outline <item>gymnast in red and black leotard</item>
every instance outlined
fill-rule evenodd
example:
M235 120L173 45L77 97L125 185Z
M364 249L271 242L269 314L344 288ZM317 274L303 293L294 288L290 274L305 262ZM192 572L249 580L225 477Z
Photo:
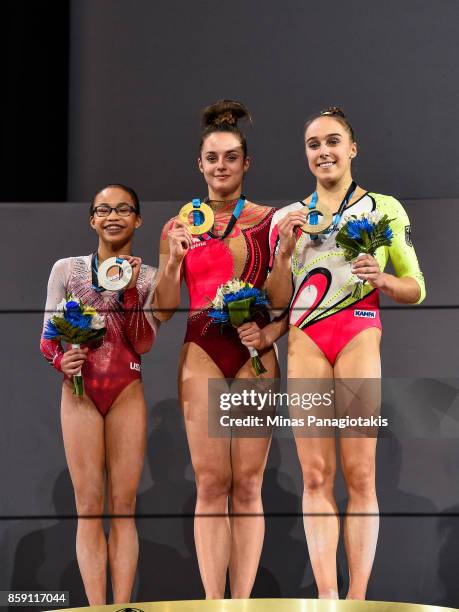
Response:
M240 340L236 329L230 326L221 327L212 323L208 316L209 296L214 297L220 285L235 277L240 278L261 289L265 280L269 262L268 252L266 248L273 209L245 204L240 216L224 241L220 238L206 239L194 238L183 262L184 275L190 298L190 308L185 339L185 343L193 342L204 350L220 369L226 378L234 378L248 360L248 349ZM234 208L234 202L230 201L220 209L219 214L226 220ZM269 323L268 312L258 314L256 321L261 329Z
M142 224L137 194L127 186L111 185L99 191L91 205L89 221L99 236L98 251L92 255L62 259L54 264L49 281L44 324L52 316L58 303L69 293L87 305L93 306L105 319L106 335L98 344L65 351L60 342L41 338L40 347L45 358L59 371L65 374L62 391L61 416L65 451L74 488L78 516L104 514L105 478L108 483L108 511L115 515L133 515L138 484L144 460L146 428L146 410L142 384L140 354L151 349L158 323L149 310L154 288L156 269L142 264L139 258L130 255L134 230ZM91 605L105 604L107 556L109 561L115 602L129 602L138 558L138 542L134 520L130 518L112 518L107 546L101 520L79 518L77 534L77 556L88 600ZM114 256L125 259L131 264L133 272L130 284L123 292L107 291L97 285L97 268L100 262ZM81 369L86 392L82 398L72 395L71 377Z
M237 119L249 115L244 106L234 101L221 101L204 110L204 125L198 163L209 189L209 204L214 209L215 222L210 234L202 237L192 237L184 224L174 219L167 223L162 233L160 252L160 279L155 293L154 306L156 316L163 320L169 319L180 303L180 284L183 276L189 289L190 304L185 341L181 354L179 370L179 391L197 486L195 541L201 575L207 598L224 598L227 570L229 570L232 598L249 598L256 573L263 541L264 523L262 515L261 486L270 438L213 438L208 436L208 379L213 378L250 378L254 377L247 346L258 348L269 378L278 377L278 366L270 335L273 325L267 317L245 324L237 329L223 328L210 322L207 312L219 286L233 278L242 278L262 288L267 272L269 255L268 232L274 209L250 203L241 194L243 177L250 165L245 138L237 126ZM229 502L231 511L245 517L232 517L231 526L227 515Z

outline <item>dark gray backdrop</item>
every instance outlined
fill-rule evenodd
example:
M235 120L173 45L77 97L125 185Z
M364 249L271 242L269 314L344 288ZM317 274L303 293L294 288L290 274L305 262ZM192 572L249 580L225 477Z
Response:
M78 0L71 5L71 40L69 162L69 200L84 201L100 184L115 179L136 185L145 200L182 200L203 190L195 169L201 108L222 97L237 98L247 104L254 117L254 127L249 131L249 146L254 161L246 189L260 199L296 199L312 186L306 172L303 157L302 128L306 116L334 103L343 106L355 128L361 154L357 161L358 177L373 190L409 197L450 197L459 195L459 176L456 170L459 94L457 65L459 9L457 0L386 0L378 3L361 0L314 2L310 0L262 1L233 0L224 4L212 0L153 2L146 0Z
M361 150L355 173L361 185L402 198L413 221L415 243L427 278L428 297L423 308L384 311L383 369L386 376L431 378L422 397L411 397L410 412L437 405L440 412L457 403L457 307L459 299L454 250L459 211L456 143L459 127L456 117L459 90L456 67L459 5L452 0L372 3L354 0L344 3L275 2L189 3L176 0L167 3L78 0L72 3L69 150L69 201L86 201L107 181L124 181L138 189L144 202L145 225L138 234L136 251L149 263L157 262L157 241L162 223L179 209L180 203L205 190L195 166L200 108L221 96L242 99L254 113L255 125L248 135L254 161L246 186L252 200L284 204L306 193L312 186L304 165L301 124L309 113L330 103L343 104L354 124ZM26 312L43 309L48 272L56 258L90 252L96 243L87 223L86 204L1 204L4 233L2 244L3 261L15 261L4 269L2 289L2 427L0 435L0 471L4 494L0 497L1 532L0 588L63 588L72 592L72 606L85 603L74 557L75 522L73 497L65 464L59 425L59 377L37 353L42 313ZM378 451L378 489L382 511L402 516L384 516L369 595L373 599L459 604L455 562L459 533L457 476L459 456L455 422L451 421L452 438L440 437L434 422L431 436L417 439L409 435L380 440ZM139 519L141 558L135 598L142 600L202 597L192 537L193 479L176 393L177 357L183 335L186 315L178 314L160 332L154 349L144 360L145 391L150 411L148 454L139 494L138 513L165 514L165 519ZM265 509L286 516L269 517L262 561L254 592L258 596L316 596L299 515L301 480L292 441L274 440L265 479ZM346 569L341 550L339 560L340 580L345 591ZM340 481L337 492L343 508L344 492Z

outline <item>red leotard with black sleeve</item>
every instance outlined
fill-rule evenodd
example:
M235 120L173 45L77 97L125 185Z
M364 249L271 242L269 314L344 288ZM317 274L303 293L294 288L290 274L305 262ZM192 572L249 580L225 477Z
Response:
M186 333L184 343L193 342L202 348L215 363L226 378L233 378L250 357L248 349L241 343L236 329L228 325L221 326L211 322L208 315L210 303L214 298L219 286L234 278L238 278L251 283L258 288L262 288L266 279L269 261L269 228L275 209L246 202L241 214L228 236L222 240L217 238L201 239L196 236L184 259L183 272L189 294L190 304ZM234 206L228 205L216 213L213 233L217 236L223 233L229 222ZM258 314L255 320L261 328L269 322L269 316L267 312ZM166 224L162 240L167 239L167 232L172 226L174 219Z

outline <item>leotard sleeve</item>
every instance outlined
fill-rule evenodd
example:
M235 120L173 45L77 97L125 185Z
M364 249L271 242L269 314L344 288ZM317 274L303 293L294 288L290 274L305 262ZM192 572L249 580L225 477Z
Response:
M157 280L157 270L149 266L142 266L136 286L125 291L123 301L125 312L125 331L130 343L138 355L148 352L151 348L155 338L157 330L159 326L159 321L152 315L151 304L154 291Z
M40 341L40 348L41 352L45 358L56 370L61 371L61 363L64 352L61 342L56 340L44 339L43 334L47 322L53 314L57 306L66 296L66 291L67 281L71 268L71 258L59 260L54 264L49 277L42 335Z
M397 277L410 277L415 279L419 285L420 289L420 297L416 303L421 303L424 299L426 294L424 277L421 271L411 237L411 228L409 219L405 210L399 201L392 197L386 197L385 199L383 212L387 214L389 218L394 220L390 223L393 233L392 245L387 249Z

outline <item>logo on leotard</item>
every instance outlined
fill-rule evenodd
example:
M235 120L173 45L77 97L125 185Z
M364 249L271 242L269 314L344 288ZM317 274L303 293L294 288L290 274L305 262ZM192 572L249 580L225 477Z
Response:
M130 369L133 370L140 372L141 370L141 365L140 363L130 362Z
M412 226L409 225L405 226L405 239L408 246L413 247L412 236L411 227Z
M206 246L207 244L207 242L205 241L194 241L192 245L189 247L190 249L191 250L198 247Z
M376 312L372 310L361 310L357 309L355 310L354 311L354 315L355 317L366 318L376 318Z

